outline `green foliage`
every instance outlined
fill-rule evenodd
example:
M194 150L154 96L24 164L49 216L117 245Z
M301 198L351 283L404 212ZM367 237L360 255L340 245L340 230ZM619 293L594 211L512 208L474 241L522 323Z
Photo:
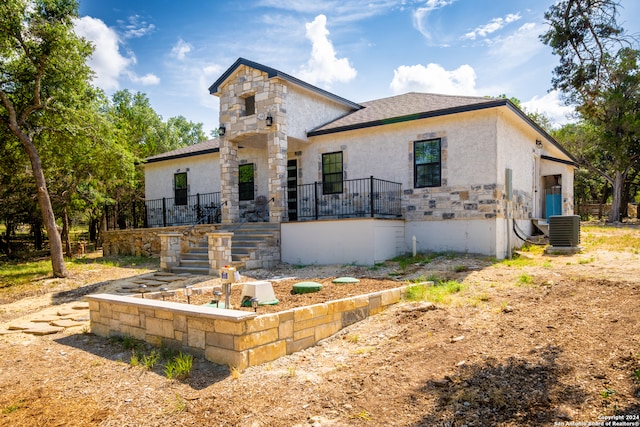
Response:
M2 414L9 414L14 412L20 409L24 403L23 399L22 401L21 399L18 403L7 406L3 408L2 409Z
M429 301L435 303L449 303L451 300L450 296L464 290L465 286L461 283L455 280L451 280L444 282L434 282L434 285L422 284L415 284L408 286L405 295L405 300L410 301Z
M607 399L610 397L611 397L616 394L616 390L612 389L606 389L600 393L600 395L603 399Z
M525 273L524 273L519 276L517 283L521 285L529 285L533 284L533 278L529 275Z
M590 172L597 174L612 187L612 208L608 221L617 221L619 213L623 213L623 201L630 199L637 189L637 184L632 183L639 172L638 161L640 157L640 55L637 38L627 36L616 21L618 4L617 0L604 0L596 2L589 0L563 0L556 3L544 14L550 29L540 37L560 59L560 63L554 70L553 86L561 91L569 103L573 104L583 120L580 124L570 128L571 132L581 133L581 137L561 139L560 143L572 145L571 150L581 166ZM579 198L584 197L585 188L579 188ZM586 183L580 183L580 187L586 187Z
M141 360L142 365L146 368L150 370L154 368L158 362L158 361L160 357L160 353L156 350L154 349L148 354L146 354L142 355Z
M169 379L182 379L187 378L190 374L192 368L193 360L193 356L179 351L178 355L175 356L164 365L164 370L165 376Z

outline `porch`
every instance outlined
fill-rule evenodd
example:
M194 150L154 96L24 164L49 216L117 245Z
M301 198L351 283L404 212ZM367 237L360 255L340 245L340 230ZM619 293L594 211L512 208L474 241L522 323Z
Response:
M402 218L402 184L371 177L341 181L337 187L335 182L330 187L321 182L291 186L287 187L287 216L284 222L323 220L353 218ZM184 197L180 199L166 198L105 205L104 214L106 230L187 226L202 224L221 224L222 220L222 208L227 202L221 200L221 192L213 192ZM262 195L253 200L241 202L239 208L239 223L252 222L270 222L269 201L264 205L259 202L265 199Z

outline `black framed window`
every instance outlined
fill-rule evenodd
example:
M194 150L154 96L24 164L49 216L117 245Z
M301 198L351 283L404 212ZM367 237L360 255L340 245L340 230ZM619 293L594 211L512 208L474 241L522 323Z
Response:
M239 165L239 201L247 201L254 200L254 163L250 163L246 164Z
M323 194L335 194L343 192L343 152L334 152L332 153L326 153L322 155L322 172Z
M187 205L188 185L187 177L187 173L185 172L183 173L178 173L174 174L174 205Z
M255 115L256 111L255 100L255 95L252 95L245 98L244 97L245 105L245 116Z
M436 187L441 185L441 139L432 139L414 142L414 188L429 187Z

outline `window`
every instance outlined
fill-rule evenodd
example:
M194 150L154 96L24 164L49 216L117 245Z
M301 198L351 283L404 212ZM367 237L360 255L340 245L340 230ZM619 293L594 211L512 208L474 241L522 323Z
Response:
M323 194L333 194L342 193L343 189L343 159L342 152L335 152L333 153L327 153L322 155L322 170L323 190Z
M174 205L187 205L187 194L188 190L187 181L187 172L183 173L178 173L174 174Z
M254 199L254 163L248 164L243 164L239 166L239 201L248 201Z
M245 105L245 116L247 116L254 115L256 111L255 108L255 96L253 95L245 98L244 97Z
M414 188L427 187L436 187L441 185L441 139L432 139L430 140L418 141L414 142Z

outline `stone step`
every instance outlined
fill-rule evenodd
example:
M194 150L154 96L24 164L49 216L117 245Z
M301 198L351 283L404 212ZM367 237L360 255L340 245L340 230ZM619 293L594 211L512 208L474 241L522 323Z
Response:
M209 267L184 266L180 266L171 268L172 272L177 273L187 273L197 275L209 275Z

